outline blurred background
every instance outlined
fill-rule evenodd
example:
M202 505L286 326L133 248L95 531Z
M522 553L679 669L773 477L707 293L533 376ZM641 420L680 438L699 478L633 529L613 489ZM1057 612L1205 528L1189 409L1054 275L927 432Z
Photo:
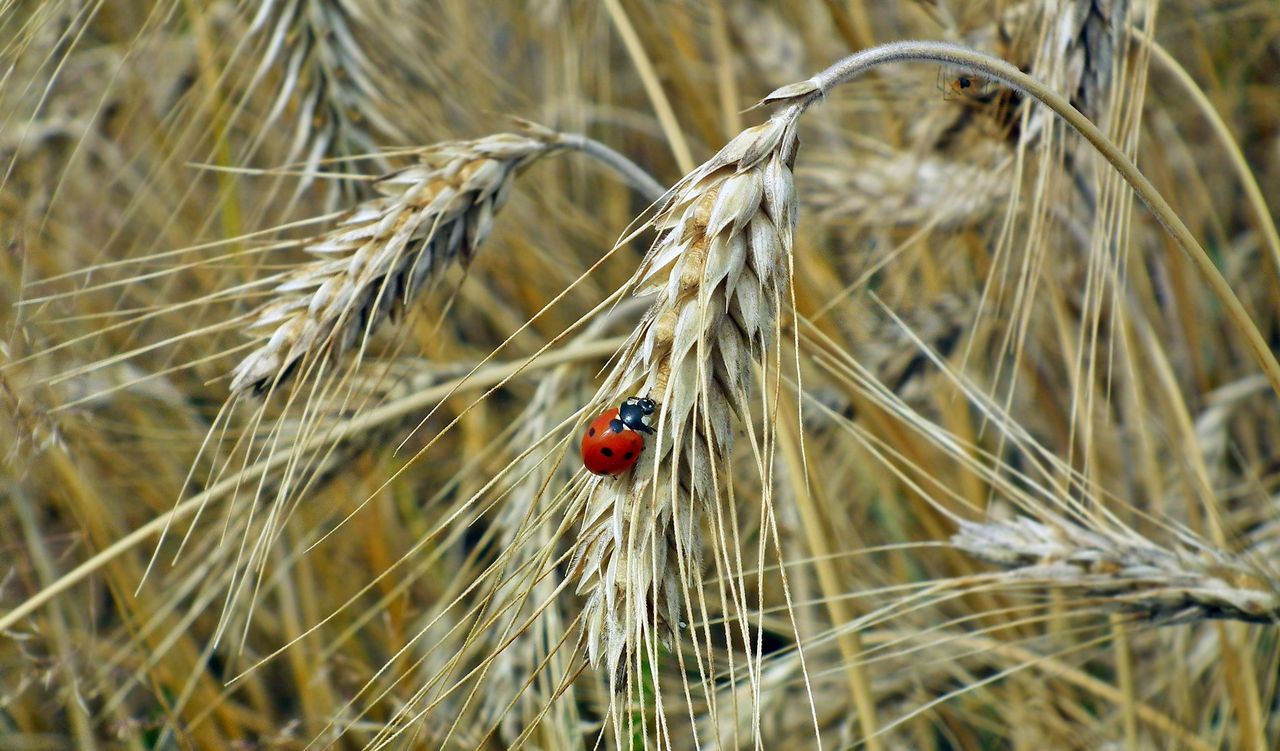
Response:
M257 2L0 3L0 324L0 749L586 748L1279 748L1280 404L1258 363L1280 344L1280 6L1270 0L805 0L780 4L737 0L532 0L481 6L461 0L264 0ZM453 249L422 289L352 306L351 339L252 389L233 385L232 371L314 303L315 288L368 262L339 231L411 206L428 233L456 171L531 131L512 117L598 140L668 187L769 111L755 102L859 49L910 38L957 42L1007 60L1059 92L1133 158L1209 256L1271 351L1256 354L1201 272L1093 148L1024 95L957 67L921 62L888 65L835 91L802 119L791 295L740 422L720 512L702 518L711 547L685 596L691 618L620 687L587 658L569 543L585 526L570 502L583 480L575 441L603 367L638 320L644 303L599 306L628 281L655 235L640 223L656 199L581 150L529 148L466 205Z

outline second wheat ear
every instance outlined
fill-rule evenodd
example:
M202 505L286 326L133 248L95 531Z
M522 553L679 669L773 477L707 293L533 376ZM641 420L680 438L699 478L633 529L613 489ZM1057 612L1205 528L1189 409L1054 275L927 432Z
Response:
M233 368L230 390L233 394L262 394L279 388L298 375L305 379L326 361L362 348L387 317L401 314L452 264L468 265L488 236L520 173L547 154L572 150L589 156L640 191L649 200L658 200L664 190L639 167L599 142L578 134L563 133L517 118L518 133L499 133L476 140L443 142L418 151L418 164L385 175L371 184L379 196L356 205L332 229L297 245L316 259L295 269L273 291L276 297L250 314L243 330L259 344Z
M508 198L516 173L560 145L552 139L504 133L477 140L439 144L421 152L419 164L390 174L373 183L380 196L358 205L333 229L301 245L318 260L301 267L275 289L279 296L255 312L245 330L263 342L233 369L230 389L234 393L261 393L279 387L299 370L314 368L325 357L336 357L362 345L384 319L411 304L425 287L452 263L467 264L492 229L495 215Z

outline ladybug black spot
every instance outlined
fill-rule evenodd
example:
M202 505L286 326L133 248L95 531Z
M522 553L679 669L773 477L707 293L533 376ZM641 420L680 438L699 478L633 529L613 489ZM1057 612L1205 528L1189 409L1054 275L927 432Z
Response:
M630 451L628 451L624 456L625 459L630 459L634 456L634 452Z
M602 454L607 457L612 457L614 452L611 448L605 447L600 450Z
M596 436L596 430L593 426L589 431L588 435L592 437Z

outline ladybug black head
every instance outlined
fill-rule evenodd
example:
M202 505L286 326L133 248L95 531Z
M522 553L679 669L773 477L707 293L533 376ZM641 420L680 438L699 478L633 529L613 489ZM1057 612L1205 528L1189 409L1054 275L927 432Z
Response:
M618 419L622 421L625 426L635 431L652 434L654 430L648 424L645 419L656 411L657 405L654 400L643 397L630 397L623 402L619 409Z
M632 405L638 408L644 415L649 415L656 411L657 404L654 400L646 397L630 397L624 403L624 405Z

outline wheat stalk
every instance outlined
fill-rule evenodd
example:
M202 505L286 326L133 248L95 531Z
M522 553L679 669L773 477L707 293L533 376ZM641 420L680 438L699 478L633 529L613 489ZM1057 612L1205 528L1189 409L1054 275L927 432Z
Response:
M1009 575L1016 580L1082 590L1098 598L1100 604L1160 620L1182 622L1201 619L1224 619L1273 624L1280 620L1280 583L1235 556L1205 546L1178 550L1162 547L1131 532L1119 533L1090 530L1060 518L1041 521L1024 517L1009 521L963 522L951 541L958 548L981 559L1009 569Z
M710 160L684 178L651 224L661 234L632 279L637 294L654 294L654 302L624 348L592 405L602 408L633 394L645 394L659 402L656 442L628 476L591 479L570 569L584 598L584 637L590 662L605 666L616 688L627 673L623 657L636 656L650 639L670 640L684 619L686 592L698 590L703 550L700 522L716 503L725 481L716 477L729 460L735 415L741 417L749 397L749 370L771 337L786 288L796 209L792 170L797 143L795 129L799 108L787 107L766 123L743 131Z

